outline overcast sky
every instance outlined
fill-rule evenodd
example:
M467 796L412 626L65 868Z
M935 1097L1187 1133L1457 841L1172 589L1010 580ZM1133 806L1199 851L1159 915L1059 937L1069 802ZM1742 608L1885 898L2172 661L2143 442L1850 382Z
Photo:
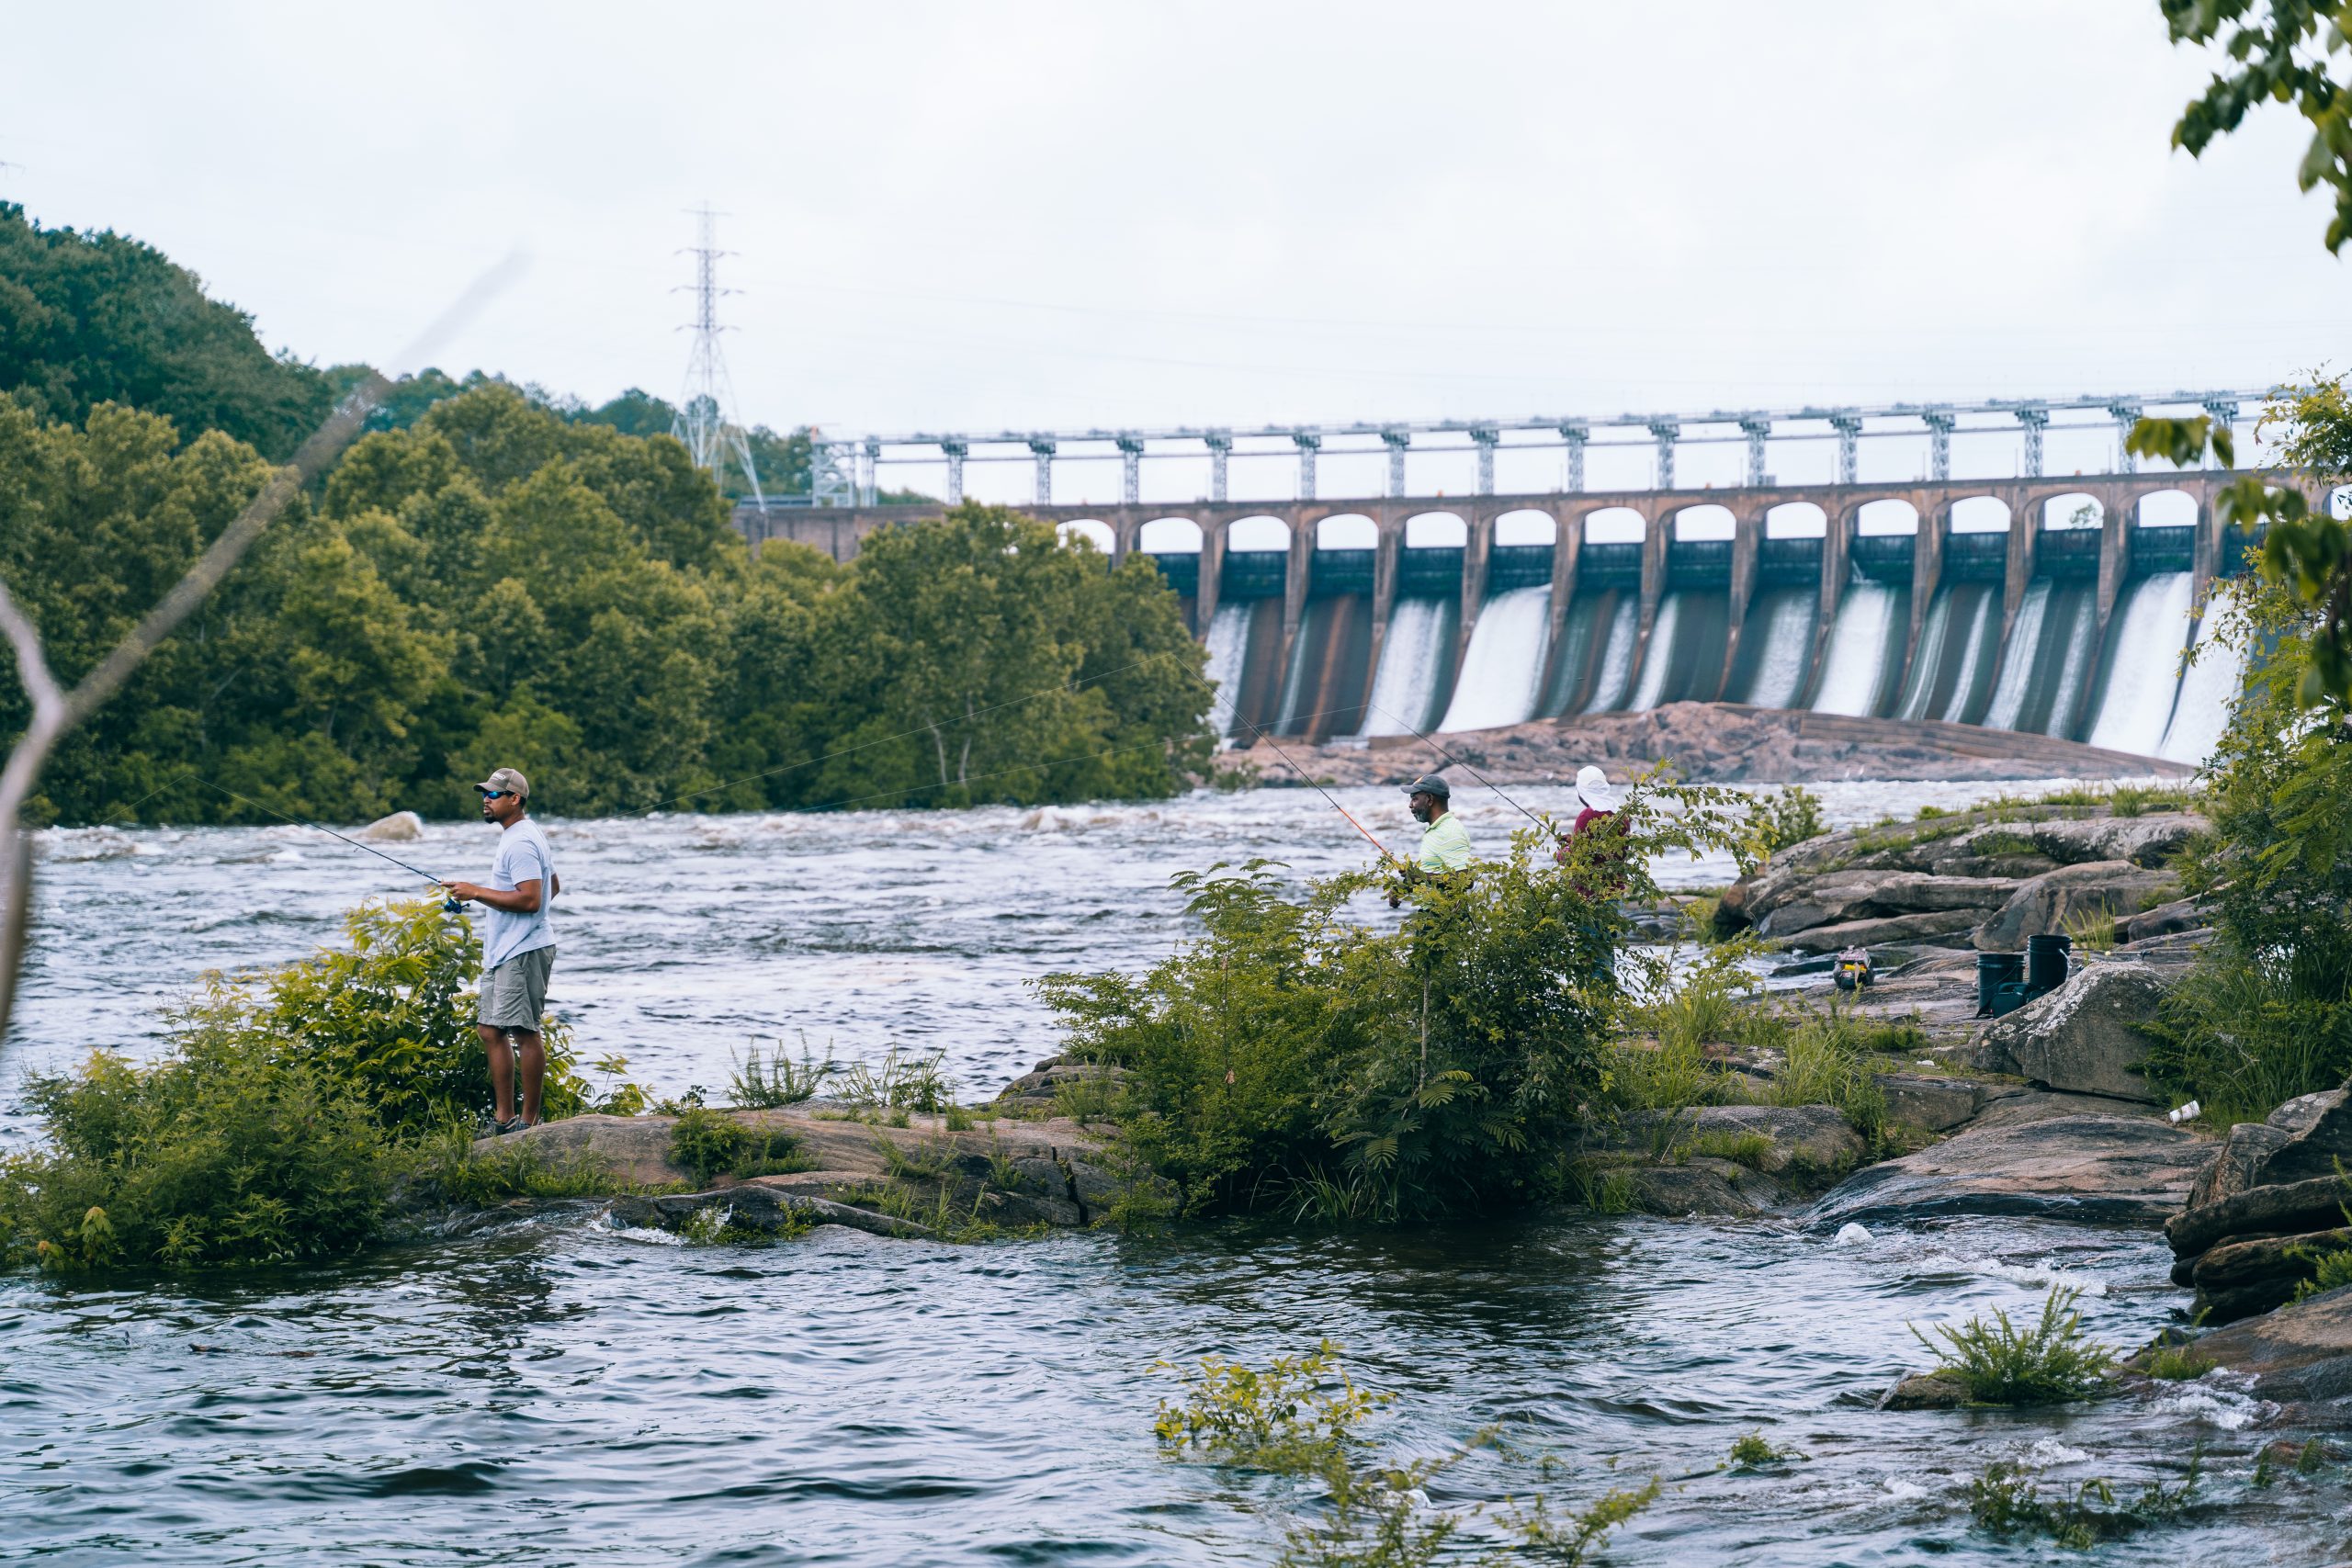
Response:
M512 250L530 258L522 280L435 357L599 400L632 384L674 397L684 371L693 205L723 209L726 350L746 421L845 431L1508 416L2259 386L2344 357L2352 292L2321 243L2324 204L2293 188L2301 121L2275 107L2201 162L2170 151L2169 127L2211 62L2169 45L2152 0L1825 4L671 6L68 6L0 0L0 192L46 224L114 229L155 243L256 319L267 342L322 362L388 359L471 277ZM1070 465L1059 498L1116 496L1116 465ZM1236 467L1236 492L1289 493L1289 464ZM1326 465L1326 491L1378 489L1376 459ZM1025 468L974 468L975 492L1026 497ZM1685 479L1736 475L1736 447L1692 448ZM1413 487L1467 489L1467 459L1431 458ZM1205 466L1151 469L1154 491L1197 494ZM2106 434L2052 452L2052 466L2099 467ZM1557 450L1516 460L1523 483L1557 482ZM1775 455L1785 478L1827 463L1826 447ZM1963 459L2012 472L2006 435ZM1919 458L1889 442L1870 463L1910 472Z

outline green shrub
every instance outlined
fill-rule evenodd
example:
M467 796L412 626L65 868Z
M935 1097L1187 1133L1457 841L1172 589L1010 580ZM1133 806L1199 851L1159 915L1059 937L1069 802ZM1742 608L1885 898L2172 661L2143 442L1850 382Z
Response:
M787 1173L810 1168L797 1153L797 1141L788 1132L749 1127L723 1111L695 1105L682 1111L673 1126L667 1154L672 1163L690 1171L695 1183L706 1188L722 1173L739 1178Z
M2197 1355L2188 1345L2168 1345L2158 1348L2150 1359L2148 1372L2152 1378L2162 1381L2195 1381L2211 1370L2216 1363L2210 1359Z
M47 1146L0 1162L0 1257L68 1271L112 1266L214 1267L334 1257L351 1253L378 1235L401 1162L397 1149L363 1107L291 1052L254 1050L244 1038L208 1031L186 1040L167 1057L147 1068L99 1053L73 1076L32 1079L27 1098L47 1126Z
M1867 1141L1878 1139L1885 1121L1885 1100L1876 1078L1877 1059L1917 1045L1923 1039L1916 1026L1861 1020L1835 1007L1801 1015L1783 1045L1784 1061L1766 1088L1766 1101L1780 1106L1826 1104L1840 1110Z
M1479 1510L1459 1515L1435 1507L1428 1500L1432 1483L1493 1438L1484 1432L1450 1453L1400 1463L1377 1463L1359 1428L1393 1397L1358 1389L1340 1364L1338 1348L1326 1340L1309 1356L1276 1358L1265 1371L1215 1358L1203 1359L1181 1403L1161 1401L1154 1427L1166 1452L1236 1467L1313 1479L1321 1483L1318 1510L1295 1518L1286 1528L1279 1568L1424 1568L1443 1559ZM1614 1528L1645 1509L1660 1492L1655 1478L1640 1489L1611 1489L1584 1509L1555 1517L1542 1495L1500 1515L1507 1550L1480 1557L1478 1562L1540 1561L1573 1568L1587 1562Z
M1769 856L1828 831L1820 799L1801 785L1789 785L1769 797L1756 797L1753 807L1758 833L1764 852Z
M1754 1468L1781 1463L1802 1457L1793 1451L1775 1449L1758 1432L1744 1435L1734 1441L1729 1450L1728 1462L1731 1468Z
M100 1053L74 1074L34 1081L28 1100L45 1122L45 1145L0 1164L0 1255L34 1257L53 1267L234 1265L347 1254L378 1233L393 1184L447 1127L468 1125L491 1099L485 1055L471 1019L479 943L433 899L363 906L345 918L350 944L273 972L207 978L205 993L174 1015L167 1050L144 1068ZM546 1111L555 1117L581 1110L585 1097L561 1027L549 1027Z
M2104 1347L2087 1340L2075 1304L2080 1294L2076 1290L2052 1287L2044 1302L2038 1324L2020 1330L1997 1308L1991 1322L1976 1317L1957 1327L1940 1325L1935 1331L1945 1342L1940 1348L1915 1326L1912 1333L1938 1359L1938 1371L1956 1378L1967 1390L1972 1404L2014 1405L2058 1403L2081 1398L2106 1387L2113 1354Z

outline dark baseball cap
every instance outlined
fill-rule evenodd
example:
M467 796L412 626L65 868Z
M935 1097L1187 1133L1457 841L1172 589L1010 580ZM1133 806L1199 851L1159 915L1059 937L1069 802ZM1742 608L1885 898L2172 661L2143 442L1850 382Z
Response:
M1447 781L1440 775L1433 773L1422 776L1405 787L1405 791L1408 795L1416 794L1427 794L1442 799L1450 799L1451 788Z

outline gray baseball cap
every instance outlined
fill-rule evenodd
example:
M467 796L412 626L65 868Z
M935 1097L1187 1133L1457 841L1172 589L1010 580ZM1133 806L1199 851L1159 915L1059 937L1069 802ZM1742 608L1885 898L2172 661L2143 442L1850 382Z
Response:
M1450 799L1451 790L1449 783L1440 775L1434 773L1421 776L1404 788L1408 796L1415 794L1428 794L1442 799Z
M485 781L474 786L478 792L485 794L495 793L510 794L519 798L527 799L530 794L530 785L523 773L512 767L502 767L493 771Z

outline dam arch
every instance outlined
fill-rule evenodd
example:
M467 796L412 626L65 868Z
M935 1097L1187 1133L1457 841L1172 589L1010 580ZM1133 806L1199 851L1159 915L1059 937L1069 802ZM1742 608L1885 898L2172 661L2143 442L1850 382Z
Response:
M1114 553L1116 546L1115 533L1109 524L1098 519L1088 518L1067 521L1057 525L1057 536L1065 546L1075 540L1083 540L1091 545L1107 558Z

